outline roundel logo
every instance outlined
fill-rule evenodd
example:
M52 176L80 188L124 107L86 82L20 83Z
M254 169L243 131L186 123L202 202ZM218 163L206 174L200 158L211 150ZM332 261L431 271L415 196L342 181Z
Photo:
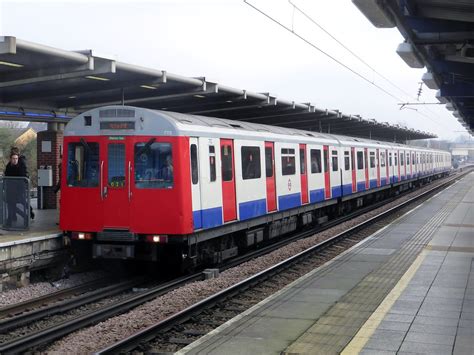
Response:
M291 191L292 186L291 179L288 179L288 190Z

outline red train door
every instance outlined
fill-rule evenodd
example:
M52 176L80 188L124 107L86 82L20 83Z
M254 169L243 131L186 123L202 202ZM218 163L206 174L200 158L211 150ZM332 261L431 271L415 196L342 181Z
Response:
M301 144L299 145L300 155L300 165L301 187L301 196L302 204L304 204L308 203L308 188L307 171L306 150L306 144Z
M397 153L398 167L398 181L401 181L401 176L400 165L401 163L400 158L400 154L398 150L397 149L396 155Z
M377 187L380 187L381 183L380 182L380 162L379 149L376 149L376 160L377 178Z
M274 153L274 142L265 142L265 156L266 178L267 205L267 210L268 212L276 210L276 186L275 182Z
M323 145L323 156L324 162L323 160L324 167L324 171L325 191L325 198L330 200L331 196L330 176L329 155L329 148L326 144L324 147Z
M386 174L386 184L390 184L390 180L389 165L390 161L389 160L388 150L385 151L385 156Z
M221 153L221 159L222 181L223 212L224 218L224 222L235 220L237 218L236 205L236 193L235 184L233 144L233 140L229 139L220 139Z
M130 185L131 153L124 137L114 137L105 137L103 141L103 146L100 167L100 182L101 196L103 203L103 224L104 228L121 228L128 229L130 218Z
M352 175L352 192L357 192L357 185L356 172L355 153L355 148L353 147L351 147L351 157Z
M365 188L368 189L369 189L369 172L368 155L368 149L366 148L364 148L364 153L365 171Z

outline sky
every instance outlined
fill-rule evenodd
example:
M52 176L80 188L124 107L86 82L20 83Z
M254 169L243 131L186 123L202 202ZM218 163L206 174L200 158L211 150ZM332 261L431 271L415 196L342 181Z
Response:
M311 104L323 109L337 109L345 114L360 115L364 118L401 125L435 134L442 139L452 139L467 132L443 105L422 105L401 109L399 103L416 102L422 74L427 70L410 68L394 51L403 38L397 29L376 29L349 0L247 0L248 4L242 0L157 0L151 1L98 0L42 1L0 0L0 34L68 50L92 49L99 54L113 57L119 61L153 68L184 76L199 77L228 86L255 92L268 92L282 99ZM418 102L437 103L436 91L423 86ZM332 38L335 38L358 57L353 55ZM280 25L264 15L274 18Z

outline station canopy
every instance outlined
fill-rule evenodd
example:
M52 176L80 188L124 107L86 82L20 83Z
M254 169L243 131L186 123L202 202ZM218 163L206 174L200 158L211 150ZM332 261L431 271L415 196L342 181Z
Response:
M436 98L447 107L472 136L474 132L474 0L351 0L376 28L392 28L397 27L406 41L398 46L397 52L400 56L410 67L417 68L426 67L427 71L422 77L423 82L431 89L437 89Z
M320 108L310 103L299 103L279 98L269 93L256 93L230 87L209 81L204 77L186 77L155 69L120 62L89 50L81 51L70 51L51 47L11 37L0 37L0 119L24 121L65 122L80 113L99 106L118 104L252 122L313 131L400 142L416 139L436 138L432 134L358 116L343 114L339 110Z

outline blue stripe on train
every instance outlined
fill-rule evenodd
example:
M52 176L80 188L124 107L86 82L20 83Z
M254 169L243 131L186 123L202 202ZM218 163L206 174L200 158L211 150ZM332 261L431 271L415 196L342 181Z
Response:
M198 229L202 228L202 223L201 210L197 210L199 211L193 211L193 223L194 229Z
M266 199L262 199L258 200L245 202L239 204L239 212L240 220L244 220L260 216L266 214L266 207L267 209L266 203Z
M311 190L310 193L310 203L315 203L319 202L324 201L325 198L324 189L317 189L315 190Z
M363 182L357 182L357 192L361 191L365 191L366 190L365 185L365 181Z
M376 188L377 186L377 181L376 179L372 179L371 181L370 179L369 188Z
M216 208L212 208L206 209L201 211L202 215L202 228L210 228L218 226L223 224L222 217L222 207L214 207Z
M301 205L301 194L299 193L293 193L295 194L291 194L278 197L279 205L279 210L284 210L296 207Z
M347 184L343 185L343 196L352 194L352 182L351 184Z
M330 197L335 198L342 196L341 195L341 187L339 186L335 186L337 187L332 187L332 196Z
M381 186L382 186L386 185L387 181L387 178L383 177L381 177Z

